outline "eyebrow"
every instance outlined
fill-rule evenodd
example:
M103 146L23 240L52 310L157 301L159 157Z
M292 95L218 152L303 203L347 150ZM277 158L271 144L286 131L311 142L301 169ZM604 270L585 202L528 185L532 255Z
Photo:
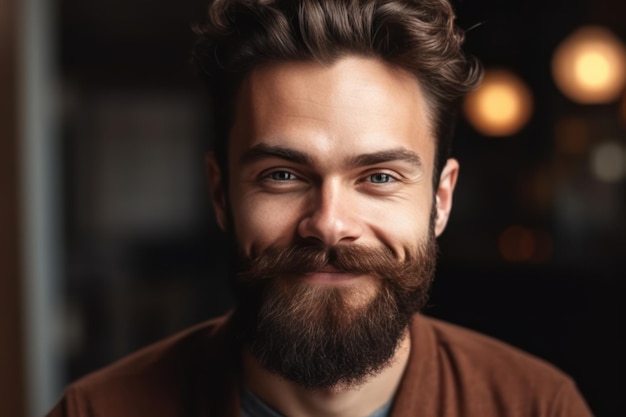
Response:
M386 162L399 161L408 163L418 168L423 169L423 162L419 155L411 151L404 148L396 148L393 149L358 155L350 159L350 165L358 167L373 165Z
M291 148L278 145L270 145L262 143L255 145L243 153L240 159L241 165L250 164L266 158L278 158L300 164L314 165L314 161L312 157L304 152L299 151ZM405 162L422 170L423 166L422 159L414 152L401 147L393 149L358 155L348 158L348 165L355 167L361 167L388 162L397 161Z
M254 146L244 152L240 159L242 165L253 163L262 159L269 158L278 158L301 164L313 165L313 159L306 153L282 146L270 145L261 143Z

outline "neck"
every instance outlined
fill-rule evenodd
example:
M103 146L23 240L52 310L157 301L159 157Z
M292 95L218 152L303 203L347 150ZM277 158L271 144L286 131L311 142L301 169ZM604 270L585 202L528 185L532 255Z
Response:
M410 347L410 339L407 330L401 340L389 365L378 374L372 377L359 386L336 386L328 389L318 390L308 390L266 370L248 351L244 351L243 358L243 382L246 387L270 406L283 415L290 417L360 417L370 415L391 400L401 379L409 357Z

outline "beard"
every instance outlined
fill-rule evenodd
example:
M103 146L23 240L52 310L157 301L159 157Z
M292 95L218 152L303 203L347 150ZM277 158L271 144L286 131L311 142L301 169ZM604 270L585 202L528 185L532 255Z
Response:
M238 272L233 282L239 303L235 317L235 326L243 342L264 368L305 388L314 390L358 386L377 374L390 364L414 314L423 308L426 303L436 264L437 246L432 229L426 240L400 260L386 247L376 248L353 245L339 245L331 248L311 245L293 245L286 248L270 248L254 257L237 255ZM303 280L305 274L318 271L329 265L341 272L361 275L358 284L338 285L320 285Z

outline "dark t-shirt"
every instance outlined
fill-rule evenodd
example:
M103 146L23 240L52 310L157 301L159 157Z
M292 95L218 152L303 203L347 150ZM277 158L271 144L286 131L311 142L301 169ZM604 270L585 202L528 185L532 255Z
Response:
M241 417L286 417L275 410L247 389L240 389ZM368 416L364 417L388 417L392 405L391 401L380 408Z
M552 365L499 341L476 332L418 314L411 323L411 353L404 375L392 404L390 417L591 417L591 413L572 380ZM70 385L60 401L46 417L193 417L200 416L231 417L240 416L239 379L239 349L231 334L229 315L197 326L139 351Z

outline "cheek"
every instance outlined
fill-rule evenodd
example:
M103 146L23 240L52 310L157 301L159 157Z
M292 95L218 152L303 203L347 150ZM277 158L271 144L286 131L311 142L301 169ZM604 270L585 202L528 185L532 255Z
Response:
M371 212L369 217L368 222L377 239L385 245L393 249L396 255L403 257L407 248L413 248L418 244L425 241L428 237L431 213L431 205L432 199L422 199L419 201L412 199L399 204L388 205L389 207L381 206Z
M285 247L292 242L297 228L298 214L298 205L292 201L281 201L275 198L270 199L257 196L252 198L246 198L233 205L233 217L235 233L239 243L246 254L257 254L271 246Z

